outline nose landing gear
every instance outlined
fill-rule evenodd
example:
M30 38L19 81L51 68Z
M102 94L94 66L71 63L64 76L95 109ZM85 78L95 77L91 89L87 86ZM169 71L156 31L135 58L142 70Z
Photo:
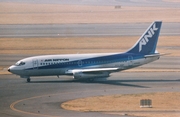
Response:
M27 78L27 79L28 84L31 80L30 78Z
M31 81L30 76L19 76L22 78L26 78L28 83Z

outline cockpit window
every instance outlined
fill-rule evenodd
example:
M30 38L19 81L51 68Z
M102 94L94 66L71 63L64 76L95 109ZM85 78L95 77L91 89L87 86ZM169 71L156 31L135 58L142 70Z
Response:
M21 61L19 61L14 65L19 66L25 65L25 62Z

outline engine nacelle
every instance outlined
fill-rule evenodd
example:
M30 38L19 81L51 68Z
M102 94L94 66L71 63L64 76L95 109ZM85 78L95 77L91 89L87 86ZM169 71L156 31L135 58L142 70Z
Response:
M109 73L108 72L104 72L92 73L85 73L79 72L75 72L73 73L74 79L84 79L97 78L102 78L109 77Z

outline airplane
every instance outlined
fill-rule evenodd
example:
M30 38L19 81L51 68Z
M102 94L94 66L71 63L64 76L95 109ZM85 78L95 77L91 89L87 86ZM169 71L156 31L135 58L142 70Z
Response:
M110 74L114 72L120 72L120 71L140 66L154 61L159 59L161 55L156 49L157 44L160 32L162 21L154 21L147 29L142 35L136 43L130 49L125 52L109 53L105 53L83 54L74 54L52 55L46 55L29 57L18 61L15 65L9 66L8 71L14 74L18 75L22 78L26 78L28 83L29 82L31 81L30 77L41 76L55 76L59 77L61 75L69 75L73 76L74 79L79 79L77 80L84 79L90 81L92 81L97 78L106 78L110 77Z

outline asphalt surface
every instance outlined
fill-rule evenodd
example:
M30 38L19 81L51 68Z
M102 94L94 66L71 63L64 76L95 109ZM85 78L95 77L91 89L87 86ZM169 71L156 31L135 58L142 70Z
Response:
M94 36L141 36L151 23L152 22L148 23L144 23L116 24L51 24L37 25L39 24L33 25L0 25L0 38L11 37L15 38L20 37L28 38L35 37L84 37L89 36L87 37ZM180 23L163 23L161 33L160 35L163 36L175 36L180 35Z
M78 81L74 81L69 77L63 77L60 79L53 77L33 78L31 83L26 83L25 79L21 79L13 75L0 75L0 104L1 102L0 109L0 116L5 117L38 117L54 117L52 116L65 117L107 117L118 116L116 115L110 115L103 112L80 112L65 110L60 107L61 103L73 99L86 97L93 96L110 95L115 94L135 94L139 93L162 92L179 92L180 88L180 72L158 72L152 73L154 72L145 73L147 72L129 73L124 73L120 72L122 73L117 73L113 74L107 81L96 81L93 83L82 82Z
M165 8L171 7L178 8L180 7L180 3L178 2L173 2L169 0L170 1L160 0L32 0L34 1L26 0L9 0L3 1L5 0L0 0L0 2L13 2L26 3L43 4L65 4L76 5L74 4L79 5L89 5L108 6L135 6L148 7L146 6L151 7L167 7Z

